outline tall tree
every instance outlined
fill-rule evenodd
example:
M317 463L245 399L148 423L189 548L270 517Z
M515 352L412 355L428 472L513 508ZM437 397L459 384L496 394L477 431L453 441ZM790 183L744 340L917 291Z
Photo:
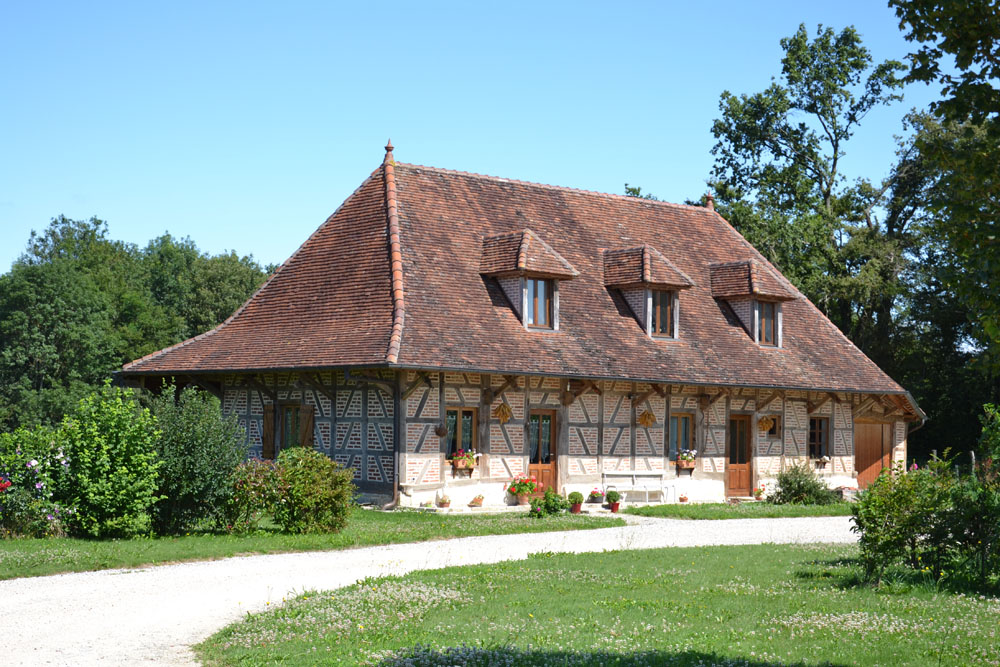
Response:
M898 169L878 184L859 178L849 182L841 167L850 140L869 111L899 100L901 63L892 60L876 64L854 28L848 27L839 32L820 26L812 40L803 24L793 36L783 39L782 76L761 93L737 95L724 91L720 101L721 117L713 124L715 164L711 180L720 212L778 267L857 344L891 373L893 361L890 347L884 342L890 337L908 251L913 242L910 225L913 210L898 198L904 197L902 175L909 172L904 154Z

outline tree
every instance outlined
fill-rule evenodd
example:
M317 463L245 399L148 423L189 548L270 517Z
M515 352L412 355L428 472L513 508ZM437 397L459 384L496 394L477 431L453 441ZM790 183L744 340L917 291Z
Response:
M913 243L910 223L914 209L905 201L911 149L903 146L898 167L880 184L858 178L850 184L840 168L850 140L869 111L901 99L899 73L905 66L893 60L875 64L854 27L839 32L820 26L812 40L803 24L793 36L780 40L784 52L781 81L774 81L765 91L747 96L723 92L720 102L721 117L713 123L715 165L711 176L719 211L876 362L891 368L893 359L887 342L894 326L894 309L903 290L901 282L908 252Z

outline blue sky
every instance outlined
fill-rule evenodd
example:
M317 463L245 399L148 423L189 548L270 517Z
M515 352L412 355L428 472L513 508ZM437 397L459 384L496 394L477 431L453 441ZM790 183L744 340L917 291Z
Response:
M628 181L673 202L701 195L712 164L710 129L722 90L752 94L780 73L780 38L794 33L799 23L857 27L876 59L902 58L910 49L884 2L438 3L46 3L10 1L0 10L0 271L5 271L23 249L31 229L43 229L54 215L105 218L112 237L142 244L167 231L213 253L232 248L266 263L283 261L380 162L389 136L401 161L618 193ZM844 169L851 176L882 177L890 164L904 113L933 99L935 89L911 85L902 104L873 111L849 147Z

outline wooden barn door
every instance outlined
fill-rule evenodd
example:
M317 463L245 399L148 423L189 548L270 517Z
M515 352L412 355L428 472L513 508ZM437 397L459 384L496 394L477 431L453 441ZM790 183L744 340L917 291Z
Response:
M535 477L539 484L539 491L551 488L558 493L557 478L557 462L556 449L557 437L556 413L552 410L532 410L529 415L528 430L528 447L529 457L528 474Z
M726 496L749 496L751 492L751 466L750 462L751 444L751 421L749 415L734 415L730 417L727 445L726 472Z
M861 423L855 423L854 439L855 449L855 465L857 473L858 489L864 489L876 479L883 469L891 466L891 424L885 423Z

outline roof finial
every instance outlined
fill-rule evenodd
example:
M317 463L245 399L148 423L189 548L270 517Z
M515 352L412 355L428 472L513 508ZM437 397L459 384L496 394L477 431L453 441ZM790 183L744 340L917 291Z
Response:
M394 160L393 154L392 152L394 147L393 146L390 138L385 147L386 154L385 158L385 162L393 162Z
M714 211L715 205L714 197L713 193L710 192L706 194L706 203L705 205L708 210Z

